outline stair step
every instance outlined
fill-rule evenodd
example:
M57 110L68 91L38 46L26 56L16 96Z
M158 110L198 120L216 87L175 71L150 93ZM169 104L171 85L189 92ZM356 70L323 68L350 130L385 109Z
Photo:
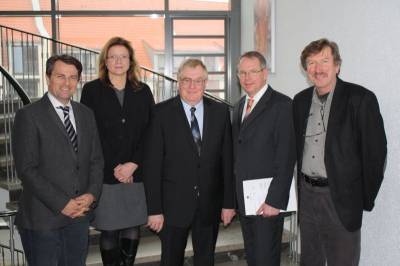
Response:
M239 221L237 220L225 229L221 224L220 228L215 251L216 255L215 262L222 261L234 260L239 258L243 258L243 250L244 248L242 235ZM136 265L149 266L158 265L161 257L161 244L159 238L155 234L150 232L147 236L142 235L140 242L135 264ZM91 245L89 249L89 254L86 263L87 266L101 266L102 264L98 245ZM189 263L184 265L194 265L190 263L193 252L191 238L189 237L185 253L185 257L188 262ZM283 246L287 247L289 241L288 232L284 231L282 239ZM146 228L142 232L149 232Z

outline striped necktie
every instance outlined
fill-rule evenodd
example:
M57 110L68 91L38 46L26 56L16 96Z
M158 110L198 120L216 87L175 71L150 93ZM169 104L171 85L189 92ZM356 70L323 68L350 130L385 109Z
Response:
M60 106L56 108L58 108L62 110L64 115L64 125L71 142L74 150L76 153L78 150L77 135L72 124L70 120L69 111L69 106Z
M250 97L247 102L245 113L244 118L243 120L247 118L251 111L252 105L253 107L254 99L253 97Z
M196 147L199 155L200 155L201 149L201 138L199 126L198 122L195 115L196 108L195 107L191 107L190 109L191 113L191 130Z

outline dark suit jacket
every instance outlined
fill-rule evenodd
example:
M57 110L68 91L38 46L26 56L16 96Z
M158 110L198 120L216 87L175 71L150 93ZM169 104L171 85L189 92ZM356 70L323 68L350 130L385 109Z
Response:
M121 106L113 89L98 79L84 84L81 97L81 102L91 108L94 112L102 145L105 164L104 171L104 183L109 184L115 184L120 182L114 176L114 168L119 164L130 162L134 162L140 166L134 173L134 181L137 182L141 180L141 175L142 157L143 149L142 140L148 125L151 113L151 108L154 104L153 96L148 86L140 82L140 88L134 88L128 81L125 91L123 106Z
M76 123L78 140L78 152L75 153L62 121L59 117L46 94L39 100L19 110L16 115L13 130L12 147L17 173L22 182L23 191L19 201L19 209L15 224L23 228L35 230L56 229L77 221L81 219L88 219L89 215L82 218L72 219L60 213L69 200L85 193L92 193L97 200L101 190L102 179L103 159L95 121L93 114L88 108L78 103L71 101Z
M363 209L371 211L383 178L384 166L386 155L386 139L383 122L376 97L372 92L358 85L346 82L338 79L336 85L331 105L325 144L325 165L332 199L339 217L345 227L350 231L355 231L361 227ZM293 107L297 145L298 175L301 171L304 142L304 137L314 88L310 87L295 96Z
M204 98L204 114L201 156L199 156L191 133L190 126L186 117L180 97L178 96L155 106L147 141L144 165L144 181L146 192L149 215L163 214L167 225L182 227L186 227L191 224L195 211L199 211L202 222L206 225L218 222L220 216L221 208L234 208L234 201L232 167L232 143L229 111L226 105Z
M265 202L266 203L278 209L286 209L288 201L289 192L294 170L295 156L295 141L292 114L291 99L288 97L274 90L269 86L266 91L247 118L241 123L243 109L245 102L245 97L242 97L235 106L233 116L234 169L238 205L240 214L245 215L243 191L243 181L254 179L273 177Z

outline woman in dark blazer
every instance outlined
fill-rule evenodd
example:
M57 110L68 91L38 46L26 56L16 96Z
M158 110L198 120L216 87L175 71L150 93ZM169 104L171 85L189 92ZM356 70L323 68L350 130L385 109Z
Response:
M81 102L91 108L94 112L102 145L105 163L103 185L103 191L95 211L95 217L92 224L96 229L101 231L100 248L102 259L104 265L133 265L139 241L140 225L147 223L146 203L143 185L141 181L142 142L149 120L151 108L154 103L152 93L147 85L139 81L139 67L134 56L134 51L129 41L119 37L114 37L107 42L100 55L99 64L99 78L84 85L81 97Z

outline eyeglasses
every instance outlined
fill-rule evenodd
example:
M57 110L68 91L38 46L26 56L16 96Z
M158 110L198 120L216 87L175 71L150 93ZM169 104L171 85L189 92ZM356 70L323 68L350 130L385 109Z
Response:
M129 60L129 55L110 55L112 56L108 56L107 59L108 60L116 62L119 60L121 61L125 61Z
M320 111L321 118L322 122L322 131L316 132L317 133L312 133L306 132L306 134L304 134L304 137L315 137L323 134L326 133L326 129L324 121L324 114L325 104L321 106ZM307 119L307 120L314 114L310 113ZM308 124L308 121L307 122Z
M193 84L198 87L203 85L206 80L207 79L195 79L195 80L188 78L182 78L181 80L180 78L180 83L184 86L189 86Z
M247 76L251 77L255 77L256 75L264 70L264 68L262 68L258 70L243 71L239 71L237 75L238 75L239 78L245 78Z

